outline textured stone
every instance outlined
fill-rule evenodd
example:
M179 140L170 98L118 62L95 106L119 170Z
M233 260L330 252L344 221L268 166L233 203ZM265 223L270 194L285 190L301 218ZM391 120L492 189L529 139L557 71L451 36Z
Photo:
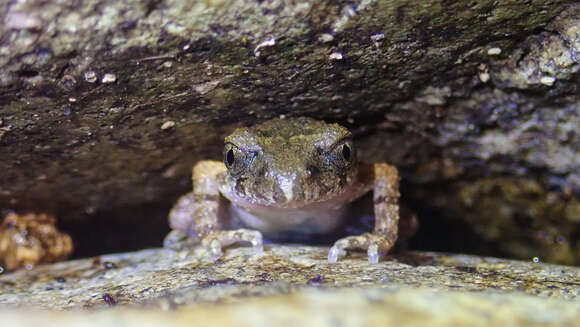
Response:
M483 325L525 325L578 324L580 320L580 288L579 269L548 264L459 255L413 252L393 255L376 265L368 264L363 253L355 254L333 265L325 261L328 248L270 245L262 255L252 256L249 248L230 249L222 259L212 263L201 249L188 254L159 249L112 255L41 266L31 271L24 270L0 276L0 303L2 307L2 322L10 325L39 324L54 326L82 325L87 326L119 325L130 326L183 326L192 324L226 326L297 325L316 326L346 325L395 326L412 323L421 326L460 324ZM97 313L45 313L30 315L25 312L39 308L61 310L102 309Z
M543 298L554 298L578 301L580 294L579 269L540 263L515 261L469 256L414 252L393 255L375 265L367 263L364 253L356 253L334 265L327 262L328 247L287 246L271 245L260 255L253 256L248 248L230 249L223 258L214 263L200 248L191 253L160 249L145 250L139 252L111 255L40 266L30 271L20 270L0 277L0 303L4 306L30 306L51 309L98 308L108 306L108 302L123 305L171 306L207 302L228 302L247 297L290 293L302 289L368 288L403 287L426 288L439 291L465 291L478 292L490 290L501 293L526 293Z
M571 326L580 324L579 303L560 300L549 301L519 294L508 295L455 292L444 292L421 289L395 289L385 288L338 291L311 290L283 296L274 296L261 299L251 299L234 303L192 306L170 313L155 311L145 312L134 310L111 310L95 313L40 313L28 314L9 312L2 312L3 323L15 326L23 325L64 326L182 326L201 325L224 326L337 326L398 326L411 324L415 326L447 326L452 325L475 326L501 325L518 326L550 326L554 325Z

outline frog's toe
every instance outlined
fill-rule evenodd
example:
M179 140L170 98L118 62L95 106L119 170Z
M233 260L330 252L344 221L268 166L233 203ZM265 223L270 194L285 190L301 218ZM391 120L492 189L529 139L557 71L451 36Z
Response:
M255 255L259 255L263 253L264 251L263 245L258 245L260 246L253 246L252 249L252 254Z
M346 251L345 250L340 248L335 245L331 247L328 254L328 261L331 263L335 263L339 260L338 259L343 257L346 255Z
M366 250L369 263L374 264L378 263L381 256L386 253L392 247L392 243L383 237L369 233L359 235L351 236L340 239L331 247L328 257L329 262L335 262L346 255L347 250Z
M379 248L378 244L374 243L372 243L368 246L367 253L369 263L373 264L377 264L379 261L380 254L379 252Z
M241 242L244 243L249 243L253 249L257 253L261 253L263 250L263 238L261 232L255 230L241 229L235 230L229 232L233 233L227 237L226 237L228 242L232 244Z
M165 238L163 242L163 247L178 251L190 249L194 247L199 244L199 240L192 238L186 233L180 230L172 230Z
M246 229L239 229L235 230L221 230L215 231L203 238L202 245L208 249L212 255L217 257L223 254L222 248L238 243L247 244L249 243L254 253L259 255L263 250L263 239L262 234L258 231Z
M359 248L357 240L357 236L351 236L340 239L334 243L334 245L330 248L328 256L328 261L332 263L336 262L340 259L346 256L347 252L347 249L354 249Z
M217 259L223 255L222 247L222 243L217 234L211 234L206 236L202 239L202 240L201 244L202 248L206 250L209 254L212 257Z
M223 255L222 246L221 242L217 239L212 239L209 243L207 247L206 247L209 251L212 257L217 258L221 257Z
M263 239L262 235L259 231L249 230L237 230L242 233L241 241L249 242L251 244L254 254L259 254L263 252Z

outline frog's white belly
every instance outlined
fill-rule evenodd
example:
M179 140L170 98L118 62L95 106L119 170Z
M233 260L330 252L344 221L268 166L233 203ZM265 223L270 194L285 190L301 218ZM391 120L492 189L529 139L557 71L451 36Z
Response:
M246 227L268 233L271 232L296 232L306 234L319 234L333 231L344 219L346 211L344 207L331 207L323 205L313 205L301 208L288 208L262 207L247 209L241 208L231 204L229 212L231 218L240 220Z

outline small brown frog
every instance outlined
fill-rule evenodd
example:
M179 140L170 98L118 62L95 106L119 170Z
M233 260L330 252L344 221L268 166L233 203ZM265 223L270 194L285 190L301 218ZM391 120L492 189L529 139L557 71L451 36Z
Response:
M180 248L199 243L217 257L222 256L222 248L238 242L249 242L257 252L262 250L262 231L266 235L285 232L317 235L334 230L345 218L347 205L372 190L375 221L374 231L360 235L350 236L337 240L329 251L328 260L333 263L345 255L347 250L366 250L369 262L375 263L394 246L398 234L399 212L399 176L396 167L384 163L368 164L358 163L356 150L350 131L337 124L330 124L309 118L303 117L271 120L252 127L239 128L226 138L222 161L200 161L193 168L193 192L184 195L176 202L169 215L170 226L173 230L166 238L165 247Z

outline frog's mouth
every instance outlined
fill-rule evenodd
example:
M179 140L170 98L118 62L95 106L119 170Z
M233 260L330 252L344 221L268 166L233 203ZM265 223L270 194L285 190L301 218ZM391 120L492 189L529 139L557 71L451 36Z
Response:
M305 168L282 172L278 168L276 176L256 173L254 178L232 178L220 188L220 192L235 205L248 208L281 208L294 209L322 203L344 201L347 197L342 196L353 186L353 178L349 176L339 176L335 174L305 173L311 171Z
M258 210L258 211L271 209L288 210L305 209L305 210L322 208L333 209L343 206L345 202L352 197L352 192L346 189L339 193L328 192L328 193L318 196L314 199L297 199L293 197L292 200L288 200L288 198L282 199L284 190L282 190L278 193L282 196L277 198L275 194L272 198L260 197L254 197L250 198L241 196L235 192L225 195L232 202L234 206L242 207L248 210L253 211Z

